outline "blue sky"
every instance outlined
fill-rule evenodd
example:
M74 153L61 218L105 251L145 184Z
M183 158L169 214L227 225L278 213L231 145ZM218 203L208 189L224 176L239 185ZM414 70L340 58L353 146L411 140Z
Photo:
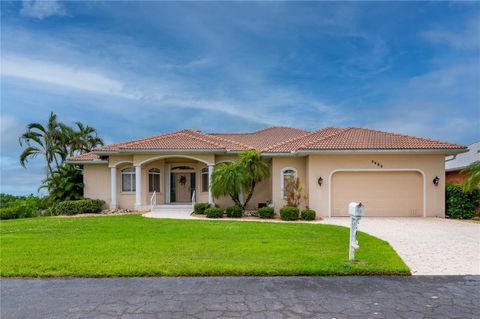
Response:
M480 138L480 3L446 2L379 2L311 3L277 2L234 3L88 2L25 1L21 2L1 2L1 191L16 194L35 193L45 173L41 160L32 160L27 169L20 168L18 162L18 137L30 121L45 121L50 111L57 113L62 121L69 123L78 120L95 127L108 143L115 142L182 128L197 128L207 131L248 131L274 125L282 125L313 129L329 126L360 126L469 144Z

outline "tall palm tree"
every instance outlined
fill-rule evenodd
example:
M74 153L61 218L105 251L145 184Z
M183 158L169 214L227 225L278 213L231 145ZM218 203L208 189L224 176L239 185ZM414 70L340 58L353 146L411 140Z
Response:
M56 114L51 112L46 127L40 123L35 122L28 124L27 129L19 138L20 146L27 146L20 155L20 164L24 167L30 158L34 158L40 155L44 157L46 162L48 175L52 174L52 166L54 162L58 167L58 161L57 156L60 150L57 142L60 135L59 129L59 125Z
M91 151L95 148L99 146L103 146L104 144L103 140L98 136L96 129L87 125L86 126L79 122L74 122L78 130L76 131L78 134L77 139L75 142L77 149L82 153Z
M468 167L461 171L462 175L463 174L469 175L466 181L464 182L463 187L464 191L471 191L480 185L480 161L476 161L476 162L471 163Z

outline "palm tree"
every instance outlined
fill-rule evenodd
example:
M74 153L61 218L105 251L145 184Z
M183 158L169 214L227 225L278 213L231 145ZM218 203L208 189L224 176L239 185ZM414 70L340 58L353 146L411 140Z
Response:
M243 174L239 170L239 166L234 163L221 163L216 165L212 175L211 189L214 197L228 196L234 201L235 205L242 206L239 197L243 187L244 178Z
M26 147L20 155L20 164L24 167L30 158L34 158L41 154L45 158L47 166L47 172L49 176L52 172L52 165L54 161L57 166L58 164L57 154L58 156L60 149L57 142L60 135L59 129L59 125L56 114L52 112L49 117L48 122L46 127L39 123L36 122L28 124L26 132L19 137L20 146L26 145Z
M262 157L260 153L256 151L245 151L240 153L238 165L240 166L245 178L245 182L243 186L243 191L248 194L243 205L244 210L253 195L257 183L258 183L270 175L270 165L268 161Z
M462 175L463 174L469 175L466 181L464 182L463 186L463 190L467 192L471 191L476 188L480 185L480 161L476 161L476 162L471 163L468 167L461 171Z
M252 197L256 186L259 182L270 175L270 163L264 159L258 151L245 151L240 154L239 159L232 163L221 163L216 166L212 176L212 183L211 187L213 196L218 198L220 196L230 196L236 205L241 206L245 208ZM243 204L240 202L239 195L241 192L248 194Z
M103 146L104 144L103 140L98 136L96 129L87 125L86 126L79 122L75 122L78 129L77 133L78 133L76 144L78 143L78 145L75 145L80 152L80 153L89 152L95 148L99 146Z

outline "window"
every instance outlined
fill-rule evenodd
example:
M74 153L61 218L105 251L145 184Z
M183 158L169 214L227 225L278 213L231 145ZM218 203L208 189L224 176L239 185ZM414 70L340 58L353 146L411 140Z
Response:
M297 170L293 168L284 168L282 171L281 187L281 191L282 197L286 197L284 195L284 190L285 186L289 184L289 182L297 177Z
M208 192L209 185L208 178L208 168L203 168L201 172L202 182L202 192Z
M122 192L135 192L135 169L134 167L130 167L122 170L121 169L122 183Z
M149 186L149 192L155 192L153 191L160 192L160 169L156 168L152 168L148 170Z

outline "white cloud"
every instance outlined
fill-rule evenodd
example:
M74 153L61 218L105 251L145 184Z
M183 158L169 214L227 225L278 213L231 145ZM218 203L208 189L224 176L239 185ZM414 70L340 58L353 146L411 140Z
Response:
M64 5L55 0L26 0L22 2L22 7L20 13L24 16L31 17L39 19L43 19L52 16L62 16L66 15L66 10Z
M475 17L467 22L464 28L460 30L453 31L449 29L439 28L426 31L422 33L422 36L430 42L450 46L457 49L475 49L479 47L480 43L480 17Z
M124 84L101 73L94 70L79 68L47 61L35 60L16 55L7 55L2 58L1 74L4 76L9 76L48 83L74 89L127 98L139 98L132 92L127 92L124 87Z

